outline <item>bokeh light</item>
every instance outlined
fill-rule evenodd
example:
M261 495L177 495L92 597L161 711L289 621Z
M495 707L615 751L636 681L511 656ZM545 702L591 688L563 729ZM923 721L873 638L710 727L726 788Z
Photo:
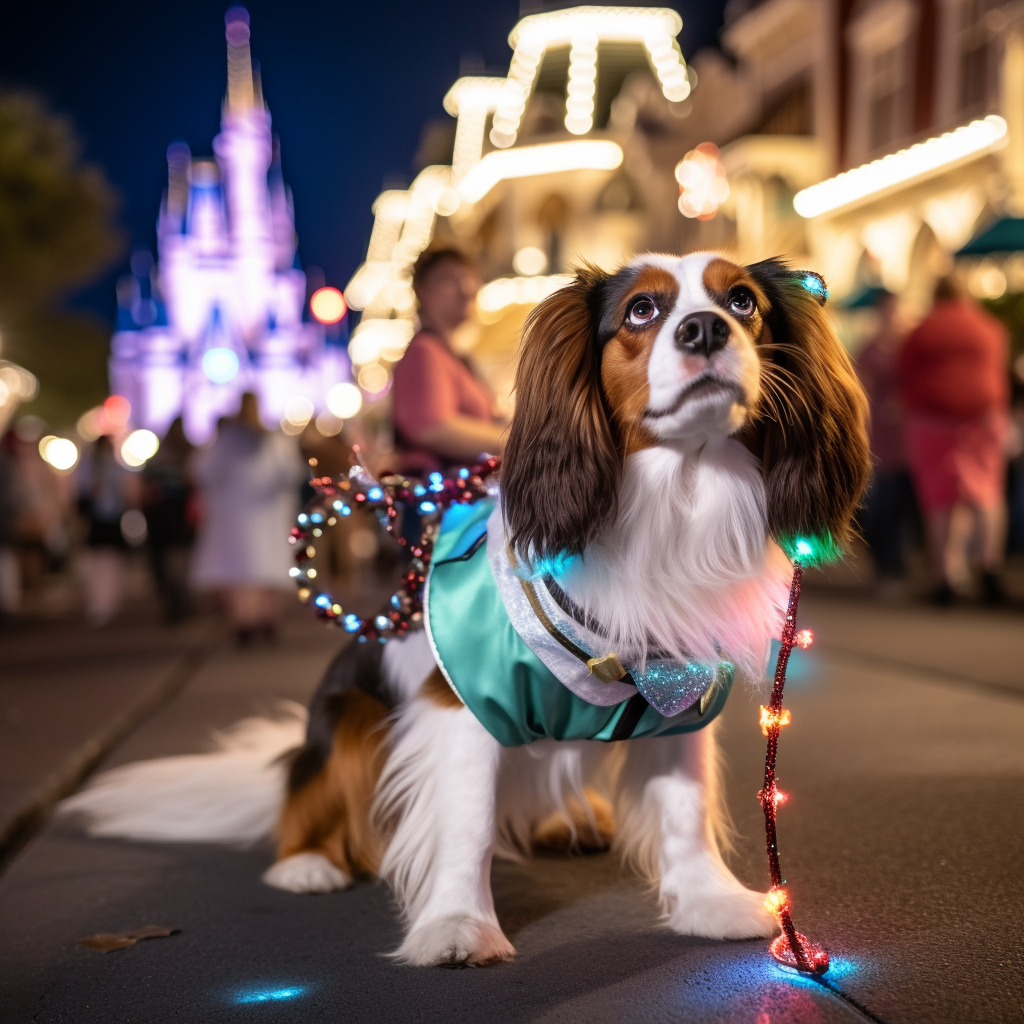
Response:
M128 399L120 395L111 395L103 403L102 407L105 420L105 428L103 432L116 433L126 428L131 414L131 406Z
M32 401L38 394L38 380L33 374L23 368L12 363L0 364L0 382L6 390L6 398L0 398L0 404L12 396L24 402Z
M76 424L76 429L80 437L87 442L92 442L107 430L105 413L101 405L88 410L80 416Z
M228 383L236 376L239 370L239 359L234 351L225 347L215 347L205 352L202 358L202 369L206 376L214 383Z
M48 434L39 441L39 451L42 458L53 468L64 473L70 470L78 463L79 453L78 447L69 439Z
M340 433L344 425L344 420L336 416L329 411L324 411L318 415L315 421L316 428L321 435L325 437L333 437Z
M513 268L517 274L528 277L544 273L548 266L548 260L546 254L539 248L535 246L527 246L518 250L515 254L512 261Z
M327 391L326 402L328 410L335 416L343 420L351 418L359 412L362 405L362 396L357 386L347 382L343 382L335 385Z
M311 399L303 395L294 395L287 400L282 424L282 428L286 433L294 435L302 432L313 416L315 409L314 404Z
M320 322L324 324L333 324L339 322L345 315L347 308L343 295L337 288L327 286L317 289L310 298L310 310L313 316Z
M357 378L359 386L370 395L378 395L383 393L387 388L390 381L390 377L387 370L378 363L373 363L361 368Z
M120 529L123 537L128 544L135 547L140 546L146 541L148 534L148 524L144 513L138 509L128 509L122 515L120 521Z
M675 175L681 191L678 206L685 217L705 220L713 218L721 205L729 197L729 187L724 166L719 158L719 148L711 143L702 143L686 154L683 160L676 166Z
M121 446L121 457L125 464L132 468L139 468L155 455L159 448L159 439L152 431L145 429L137 429L128 435Z

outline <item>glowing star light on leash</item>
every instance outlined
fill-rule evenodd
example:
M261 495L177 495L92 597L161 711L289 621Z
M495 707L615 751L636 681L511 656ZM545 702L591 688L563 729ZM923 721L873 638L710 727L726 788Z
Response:
M781 873L776 824L777 807L788 800L788 795L777 788L776 761L780 730L791 722L791 714L782 704L788 662L793 646L805 649L813 643L813 632L807 629L796 631L796 620L803 575L802 559L814 558L816 545L806 539L799 539L791 546L794 568L785 623L783 629L769 705L760 707L760 727L767 740L764 783L758 795L765 817L766 842L772 884L764 904L778 921L782 931L770 944L771 955L782 965L819 976L829 971L829 953L796 930L792 920L790 896ZM818 544L819 549L830 546Z

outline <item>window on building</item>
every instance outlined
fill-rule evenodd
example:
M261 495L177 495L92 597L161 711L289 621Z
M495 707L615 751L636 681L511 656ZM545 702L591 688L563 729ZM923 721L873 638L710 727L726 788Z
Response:
M846 33L851 53L849 89L850 108L848 157L854 164L883 154L907 138L912 129L912 87L915 70L915 31L918 15L917 7L908 0L882 0L876 3L860 3Z
M957 47L959 92L957 99L958 109L962 111L980 110L994 100L998 81L998 54L996 48L996 34L997 26L992 15L996 8L1003 6L1003 0L963 0L959 5L958 43Z
M867 133L869 150L873 152L885 148L905 133L907 99L906 92L906 45L901 44L870 54L867 90L869 100Z

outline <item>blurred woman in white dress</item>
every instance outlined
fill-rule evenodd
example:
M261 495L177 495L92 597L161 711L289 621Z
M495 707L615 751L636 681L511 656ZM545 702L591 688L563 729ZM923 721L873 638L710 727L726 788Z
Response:
M220 422L214 443L194 456L191 472L200 496L201 516L193 564L193 581L197 589L214 590L220 597L240 644L249 642L255 634L273 639L282 613L284 595L293 588L288 572L293 562L293 551L287 540L298 510L300 485L307 475L297 440L281 433L267 431L261 426L256 395L244 393L238 415Z

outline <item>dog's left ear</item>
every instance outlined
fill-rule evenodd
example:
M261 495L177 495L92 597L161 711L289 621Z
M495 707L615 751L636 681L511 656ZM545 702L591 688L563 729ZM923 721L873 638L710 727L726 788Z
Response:
M512 546L526 562L581 553L615 514L622 455L600 385L600 349L597 333L603 291L610 277L595 267L577 269L575 280L540 303L530 314L525 325L515 383L516 402L500 475L504 516Z
M776 257L746 268L770 302L758 348L762 363L762 379L767 398L744 440L760 456L765 479L769 530L790 556L807 561L829 560L839 555L850 539L853 517L870 475L870 456L867 435L867 401L849 358L824 308L828 295L824 280L813 272L795 270Z

